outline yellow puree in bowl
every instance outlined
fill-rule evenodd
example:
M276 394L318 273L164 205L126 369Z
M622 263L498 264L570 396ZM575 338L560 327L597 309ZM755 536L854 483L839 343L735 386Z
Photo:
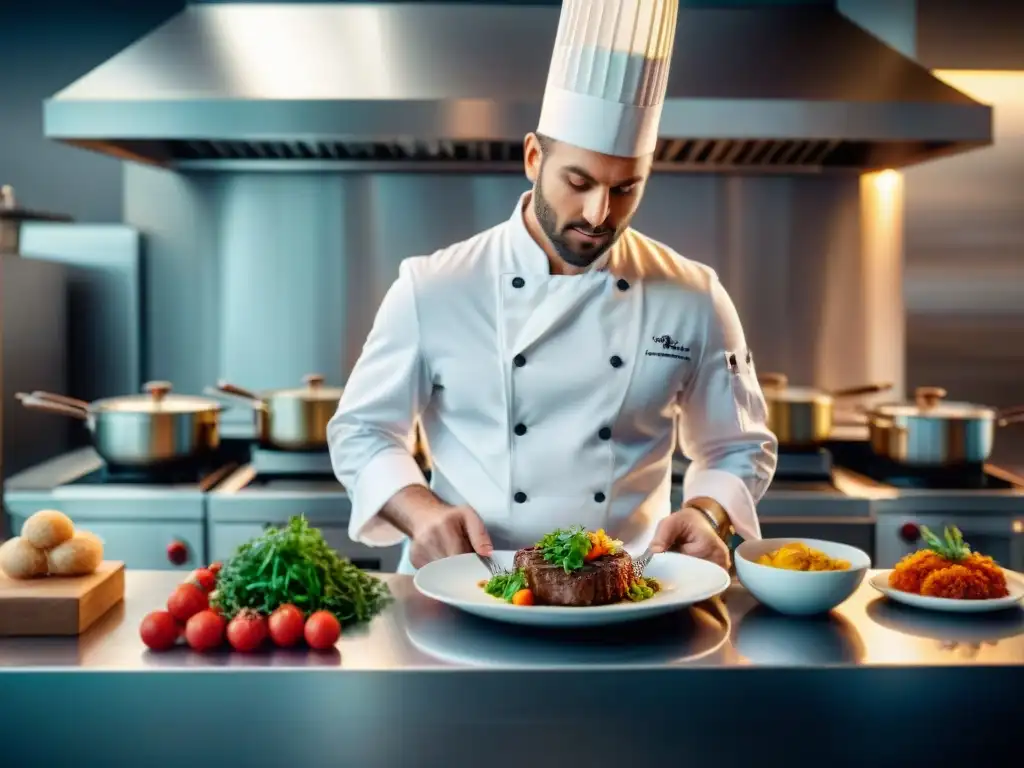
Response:
M787 570L808 571L838 571L850 569L850 563L844 560L831 558L820 551L799 542L794 542L783 546L771 552L762 555L756 560L758 564Z

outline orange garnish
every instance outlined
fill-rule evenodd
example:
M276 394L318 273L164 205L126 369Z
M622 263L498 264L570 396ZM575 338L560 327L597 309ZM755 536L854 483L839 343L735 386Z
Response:
M513 595L512 604L522 606L527 606L534 605L534 599L532 591L529 589L521 589Z

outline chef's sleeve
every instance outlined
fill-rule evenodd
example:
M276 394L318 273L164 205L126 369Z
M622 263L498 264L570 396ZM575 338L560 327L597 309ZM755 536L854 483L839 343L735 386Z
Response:
M679 442L691 462L684 478L684 502L701 497L710 498L723 507L737 533L745 539L760 539L760 529L755 506L767 489L775 473L778 447L777 437L766 427L767 408L735 306L717 278L713 276L707 298L704 339L697 370L679 396Z
M413 278L407 263L403 262L398 277L388 291L379 309L362 351L346 384L336 412L327 426L328 447L335 475L347 490L351 505L349 533L351 539L371 546L393 546L405 537L399 530L379 517L380 510L393 495L404 488L415 485L427 487L425 477L411 453L409 443L414 423L427 403L431 390L422 354Z

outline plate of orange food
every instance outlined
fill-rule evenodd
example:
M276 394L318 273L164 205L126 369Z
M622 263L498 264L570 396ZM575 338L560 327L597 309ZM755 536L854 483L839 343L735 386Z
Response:
M901 559L892 570L879 573L869 580L870 585L888 598L914 607L951 612L983 612L1007 609L1020 604L1024 597L1024 579L1018 574L1001 568L991 557L972 551L956 526L946 528L941 538L925 527L919 529L927 547L910 554Z

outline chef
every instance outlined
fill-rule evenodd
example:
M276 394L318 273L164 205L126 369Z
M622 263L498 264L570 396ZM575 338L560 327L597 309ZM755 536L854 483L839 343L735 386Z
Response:
M672 549L727 565L726 536L760 537L755 507L776 471L777 440L765 426L766 406L736 310L714 271L629 228L650 174L675 33L678 0L564 0L538 129L524 138L525 172L533 188L513 204L509 219L460 243L404 261L382 304L327 431L334 473L351 495L350 537L369 546L390 546L406 540L400 572L410 574L430 561L460 553L526 547L554 529L575 525L608 531L634 553ZM670 509L671 458L678 439L690 460L681 509ZM429 485L409 450L417 421L429 447L433 470Z

